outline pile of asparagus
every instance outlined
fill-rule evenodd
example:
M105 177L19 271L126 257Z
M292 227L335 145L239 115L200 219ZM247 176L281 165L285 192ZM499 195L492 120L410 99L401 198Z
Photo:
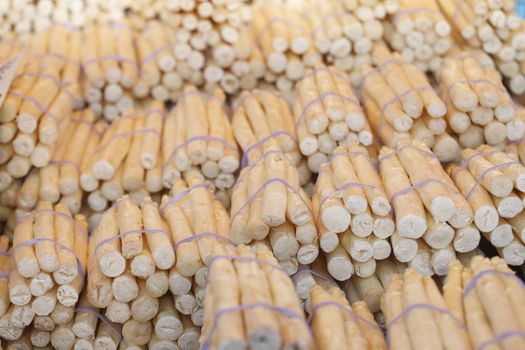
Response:
M384 144L390 147L396 147L400 141L412 138L423 142L436 153L441 161L448 162L458 158L459 148L457 142L446 133L447 122L444 118L447 112L447 108L444 102L439 98L422 70L415 65L405 60L397 53L391 53L386 46L381 44L376 46L373 52L375 67L369 64L362 65L363 80L361 89L364 107L372 128L380 138Z
M276 257L290 275L298 269L298 264L308 264L314 261L318 255L318 242L315 221L311 207L310 199L300 186L298 172L280 149L277 140L273 139L264 144L264 153L248 166L242 169L233 191L231 201L231 240L238 244L267 239Z
M83 93L86 101L96 117L103 117L110 122L134 106L131 90L137 82L140 74L140 65L134 43L134 34L126 21L113 22L100 20L100 21L86 26L82 32L81 62L85 77L83 81Z
M426 348L437 349L446 348L463 349L497 347L513 349L525 346L522 334L525 328L522 311L525 294L522 283L502 259L496 257L491 259L476 256L470 262L470 267L465 267L457 260L450 262L448 275L442 293L432 278L420 276L414 269L407 269L403 276L394 275L381 300L381 308L385 317L390 346L394 348Z
M525 217L523 199L523 191L525 184L525 167L519 162L499 150L483 145L476 149L465 149L462 153L462 165L449 165L448 171L460 192L470 203L474 216L474 223L488 241L497 248L500 254L509 265L521 265L525 260L525 238L524 223Z
M353 274L363 277L368 277L374 274L376 267L376 261L388 258L391 252L391 248L388 238L393 235L396 226L391 214L391 207L384 190L382 181L366 149L354 143L349 145L347 149L340 147L335 149L332 159L329 163L322 164L315 187L315 192L312 199L313 212L318 226L319 244L325 254L328 273L337 280L342 281L348 280Z
M171 183L183 173L193 169L198 169L217 190L225 190L231 188L235 181L234 173L240 165L238 148L235 142L225 103L225 95L219 88L211 95L202 93L192 86L187 86L178 104L170 112L165 121L162 144L163 160L162 170L165 187Z
M500 76L495 69L483 66L480 60L467 53L462 55L454 54L444 59L440 75L441 81L441 95L447 106L447 117L450 128L459 135L458 139L460 144L465 148L474 148L484 143L501 146L508 140L516 140L522 137L525 128L525 124L518 116L517 110L509 94L503 85Z
M364 113L350 85L342 75L333 68L318 65L312 70L296 85L295 102L293 109L295 118L295 126L298 138L299 148L302 154L308 157L308 168L313 172L317 173L322 163L326 162L337 146L344 146L351 142L356 142L367 146L372 144L373 136Z
M269 349L291 348L312 349L314 342L291 280L280 266L268 247L263 243L257 243L253 248L241 245L236 248L228 245L216 244L210 264L209 281L206 291L204 314L204 324L200 343L206 348L215 349L229 347L236 348Z
M379 153L380 176L395 217L396 229L391 238L392 249L396 258L403 262L410 262L419 257L411 266L425 274L446 275L448 262L455 258L456 252L463 253L472 251L479 245L480 233L478 229L473 223L475 217L470 200L466 198L442 167L437 158L425 145L417 141L401 141L397 149L383 147Z
M522 20L514 10L516 4L515 0L498 1L488 0L454 3L454 1L437 1L443 14L447 17L457 37L461 38L469 46L481 49L492 56L499 71L508 82L509 89L513 94L520 95L525 92L525 74L523 70L525 57L525 28Z
M403 59L413 63L420 69L425 72L430 72L434 75L439 74L442 59L448 52L454 44L454 40L451 34L451 26L441 12L436 0L400 0L399 9L391 16L389 25L387 25L386 34L387 41L394 50L400 53Z
M62 204L53 205L42 200L33 211L18 220L14 230L11 248L7 254L7 237L2 238L2 269L5 279L2 300L3 309L0 321L0 332L3 339L14 340L21 337L25 328L32 324L33 328L60 342L59 329L70 327L76 304L79 298L87 271L87 254L88 238L86 218L82 215L72 216L66 206Z
M22 55L16 74L0 110L0 150L2 165L0 171L8 173L11 177L18 178L27 175L32 166L41 167L48 164L58 138L58 131L61 121L69 117L73 109L81 103L79 92L78 80L80 76L79 55L81 36L79 31L68 31L64 26L56 25L49 30L37 33L32 38L26 51L18 51L16 44L7 42L3 46L12 45L10 56Z

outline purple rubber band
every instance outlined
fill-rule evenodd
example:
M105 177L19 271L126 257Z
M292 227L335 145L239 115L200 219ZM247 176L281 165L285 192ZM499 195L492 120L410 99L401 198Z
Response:
M396 13L393 18L393 23L395 24L399 19L401 17L408 15L420 13L427 13L435 15L437 15L443 19L443 16L441 12L427 8L421 7L414 7L416 8L407 9L402 11L396 12Z
M374 330L382 333L382 329L377 325L369 321L349 308L346 307L334 301L324 301L326 302L321 302L317 304L313 307L311 311L311 315L308 323L311 324L316 313L319 309L330 306L334 306L352 315L367 325Z
M200 188L205 188L211 191L212 189L208 183L200 183L176 194L171 197L167 202L160 206L159 211L162 214L164 214L168 207L174 204L183 198L188 194L195 189Z
M25 72L19 74L14 78L15 80L21 77L26 76L34 77L39 78L43 78L51 80L59 89L65 92L70 98L74 104L76 106L82 103L82 101L78 99L74 96L72 92L67 89L67 85L70 85L60 81L55 77L51 75L43 73L37 73Z
M507 91L503 87L496 84L489 80L483 79L468 79L464 80L460 80L452 82L446 89L445 94L445 99L444 97L445 102L449 100L450 98L450 94L451 90L455 85L460 84L466 84L464 85L473 84L477 84L484 83L489 85L493 87L503 93L507 93Z
M179 41L176 39L170 41L166 44L161 46L146 56L143 61L142 64L146 64L155 59L158 55L164 51L169 49L176 45Z
M345 96L337 92L327 92L318 96L314 99L306 104L303 108L300 115L295 124L295 128L297 129L300 125L306 114L309 110L312 107L316 104L320 102L327 97L331 96L338 97L345 100L345 101L354 105L360 108L362 108L361 107L358 101L357 101L351 97Z
M486 175L492 171L497 170L501 168L507 167L514 164L520 164L519 162L515 161L509 161L511 162L502 163L494 166L484 171L476 181L476 182L473 186L469 191L466 197L467 201L469 201L472 194L474 192L484 179Z
M94 315L109 327L119 338L120 339L122 339L122 335L115 324L108 319L95 308L87 306L80 306L76 308L75 307L75 312L80 313L90 313Z
M182 148L195 141L213 141L221 143L226 147L238 153L238 148L232 145L224 139L213 136L203 135L201 136L195 136L188 139L183 142L175 147L175 148L171 153L165 164L163 166L163 171L168 166L175 156Z
M434 312L438 312L442 314L446 315L453 319L460 327L461 329L465 330L467 329L466 325L453 314L449 311L445 309L440 308L430 304L415 303L417 304L413 304L406 308L396 316L389 322L386 325L387 332L386 333L386 338L387 348L390 344L390 334L389 329L395 324L401 320L414 310L419 309L426 309Z
M138 130L134 130L123 132L117 133L113 135L104 143L99 145L93 152L93 153L97 153L99 152L115 140L119 138L132 136L141 134L152 133L156 135L160 138L161 136L159 132L156 129L152 128L145 128L143 129Z
M137 199L129 197L125 199L120 199L117 201L112 203L112 205L103 212L101 218L99 222L94 228L91 233L88 237L88 241L91 239L92 235L98 228L104 217L119 207L122 203L130 201L136 205L140 205L144 203L149 203L145 200L141 199Z
M410 192L426 185L430 183L435 183L441 185L457 194L458 195L460 194L456 189L441 181L437 179L433 178L429 178L409 187L402 190L398 191L393 194L392 195L390 201L392 204L392 208L395 201L395 200L398 196L406 194Z
M15 90L9 90L8 93L13 95L21 99L29 102L39 109L42 113L48 116L52 119L57 123L59 123L60 119L53 114L38 101L32 97L23 94Z
M90 129L100 137L102 136L103 132L100 132L94 123L91 122L83 119L77 118L70 118L70 121L74 123L87 125Z
M274 139L280 136L286 136L290 138L296 145L298 145L297 141L293 135L292 135L288 132L284 130L280 130L275 132L274 132L263 138L247 148L244 152L242 158L241 163L241 167L244 167L248 165L248 155L256 148L261 146L271 139Z
M492 345L507 338L514 337L516 337L525 338L525 332L515 331L511 331L513 332L507 332L500 334L497 335L487 341L483 343L479 346L478 350L483 350Z
M462 169L466 169L472 160L473 160L478 157L483 157L483 156L495 154L501 152L498 150L491 150L487 151L475 153L470 156L462 161L460 167Z
M201 238L206 237L215 238L219 240L224 241L232 245L236 245L228 238L215 233L205 232L203 232L183 239L176 243L174 248L175 250L179 248L181 246L180 245L192 242Z
M80 166L71 160L52 160L48 163L50 164L63 165L73 165L79 175L81 174Z
M474 276L468 283L465 287L463 291L463 298L465 298L469 292L473 289L478 281L485 275L499 275L501 276L514 278L521 286L523 288L525 288L525 285L523 281L517 276L514 273L496 270L490 269L488 270L484 270Z
M84 269L79 259L76 254L71 248L67 247L60 243L56 241L49 238L43 237L38 238L34 238L23 242L11 248L11 251L13 255L16 250L20 248L27 247L39 243L37 242L42 242L46 241L54 244L64 250L72 254L76 260L77 264L77 270L84 281L85 274Z
M295 194L297 194L312 216L312 212L306 201L303 198L300 193L296 190L284 180L280 178L271 178L263 183L263 185L251 196L239 209L239 210L231 215L231 222L233 222L240 213L247 208L250 203L257 197L260 192L264 190L267 186L273 183L279 183L283 184L286 188L290 190Z
M224 315L229 314L235 312L239 312L256 308L263 308L272 310L277 312L284 316L302 321L306 327L309 331L310 338L312 334L307 322L304 318L292 310L286 308L263 302L255 302L253 303L243 304L232 307L224 308L218 311L214 316L211 328L207 338L204 342L202 346L201 350L209 350L211 340L216 330L219 319Z
M291 277L293 278L298 275L302 273L306 273L307 272L312 274L337 287L338 287L338 284L331 278L313 270L308 268L299 268Z
M8 281L9 281L9 277L8 274L4 273L6 272L0 271L0 278L5 280Z
M35 210L25 215L17 220L16 224L39 215L41 213L49 213L53 215L59 216L68 220L72 222L75 227L81 231L82 231L83 235L87 237L88 233L88 232L83 229L75 220L72 216L64 213L53 210L41 209L43 210Z
M507 143L508 145L522 143L525 141L525 138L521 138L516 140L510 141Z
M138 72L140 69L139 64L136 62L126 57L117 54L113 54L111 55L106 55L92 58L85 60L82 64L84 72L85 71L89 65L103 61L114 61L120 63L133 65Z
M7 257L9 257L12 255L9 252L3 249L0 249L0 255Z
M433 88L429 85L425 85L427 86L419 86L408 89L399 94L397 94L383 105L380 112L380 117L378 123L378 124L375 129L376 129L376 133L380 133L383 123L385 116L386 110L392 105L396 102L400 101L403 98L407 96L412 93L416 93L422 91L428 90L432 90L433 92Z
M362 156L366 158L369 163L373 168L377 170L378 169L378 165L376 160L371 159L368 154L364 152L354 151L346 151L344 152L337 153L329 155L329 159L328 162L331 163L334 159L339 157L342 156ZM322 169L321 169L319 173L319 175L326 171L326 167Z
M235 188L238 183L242 182L242 181L246 175L247 176L251 170L261 162L266 159L267 156L274 154L279 154L284 155L282 151L280 150L270 150L265 153L258 158L250 165L248 165L247 171L240 175L234 185L233 188Z

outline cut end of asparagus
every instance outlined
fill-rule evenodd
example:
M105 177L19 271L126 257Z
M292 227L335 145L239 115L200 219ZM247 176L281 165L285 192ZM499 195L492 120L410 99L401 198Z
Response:
M349 227L351 219L350 215L346 209L338 206L331 206L333 207L325 208L322 212L321 218L325 227L330 231L336 233L340 233L345 231Z
M396 224L399 235L403 237L409 238L416 239L420 237L424 234L427 229L427 224L425 219L419 216L415 215L407 215L397 220L397 224Z

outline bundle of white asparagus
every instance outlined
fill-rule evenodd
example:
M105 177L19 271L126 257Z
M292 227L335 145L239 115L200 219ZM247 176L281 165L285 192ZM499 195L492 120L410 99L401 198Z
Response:
M163 162L162 170L164 184L168 187L185 172L197 169L219 190L224 190L232 187L235 181L234 173L239 167L239 152L235 142L225 103L224 93L218 88L212 95L202 93L192 86L186 86L179 102L170 112L165 121L162 144Z
M234 243L247 243L267 239L276 257L286 270L291 274L295 273L299 264L308 264L314 261L318 255L318 245L317 232L309 198L299 184L299 176L297 171L279 148L277 140L273 139L264 144L264 153L242 170L238 180L233 190L231 202L231 238ZM250 154L255 156L255 151Z
M399 7L397 11L391 16L389 25L387 26L386 35L387 41L394 50L400 53L403 58L409 62L413 62L418 68L425 72L430 72L434 75L438 75L442 59L447 53L453 45L454 41L451 34L451 26L441 12L436 0L400 0Z
M251 92L244 91L234 104L235 110L232 121L233 134L243 151L242 166L250 165L264 153L265 144L271 140L276 140L280 149L292 164L297 167L301 185L308 183L311 177L306 161L301 157L294 125L294 118L286 98L279 92L263 90L255 90Z
M451 348L458 349L488 348L517 349L525 346L522 335L525 328L522 308L525 301L525 292L521 281L505 263L502 259L496 257L491 259L476 256L470 262L470 267L463 267L459 261L455 260L450 263L448 275L442 293L432 278L419 276L413 269L407 269L403 276L394 275L381 300L381 306L387 325L387 334L392 348L404 349L408 347L435 349Z
M346 281L354 274L363 277L368 277L374 274L376 267L376 261L388 258L391 252L391 248L388 238L394 233L395 225L391 212L391 208L381 181L373 160L369 158L368 153L364 147L351 143L347 149L340 147L335 149L330 162L322 164L315 187L315 192L312 199L313 212L317 222L320 248L325 252L327 271L338 281Z
M153 101L149 106L141 110L130 110L124 115L113 121L101 137L99 133L94 134L83 144L84 154L79 165L80 170L79 181L80 187L88 193L87 202L90 208L95 211L103 211L110 202L114 202L125 193L129 193L133 198L143 198L153 193L157 193L163 188L162 173L161 141L163 130L164 105L157 101Z
M458 186L457 187L442 167L436 156L420 141L401 141L397 149L382 148L379 155L380 173L387 197L393 208L397 228L391 238L392 249L397 260L404 262L410 262L411 266L426 275L436 274L445 275L448 262L455 258L456 252L465 253L473 250L479 245L480 232L473 222L475 218L470 202Z
M74 114L71 118L64 119L59 127L57 144L51 154L47 154L47 150L42 148L39 153L40 160L51 159L48 164L40 168L33 168L23 181L16 194L16 209L28 212L34 208L39 200L49 201L54 204L60 202L66 205L71 213L76 214L80 211L84 192L80 186L80 171L82 163L87 156L87 152L91 152L93 144L98 144L103 127L100 122L95 124L93 114L88 109Z
M312 310L311 317L312 332L315 338L315 343L319 349L327 349L360 348L387 349L387 344L381 328L377 324L372 314L364 301L357 301L350 304L342 290L337 287L331 286L328 290L316 284L310 291L311 305Z
M56 330L59 338L58 330L68 325L74 316L74 310L84 283L86 272L87 244L87 224L84 215L71 216L65 204L58 204L53 207L50 202L42 201L37 204L36 210L19 219L14 230L12 246L9 259L2 241L3 259L7 280L4 289L9 298L3 298L4 311L0 321L0 337L9 340L21 338L25 328L32 324L35 329L46 331ZM56 349L63 349L57 345Z
M58 130L62 121L70 116L73 109L81 103L79 95L78 82L80 75L80 67L78 61L80 50L81 36L79 31L68 31L64 26L56 25L48 31L39 32L33 36L27 50L21 53L22 57L15 76L0 110L0 148L1 168L13 177L18 178L25 176L32 166L41 167L47 165L58 138ZM16 51L16 43L4 42L1 47L13 46L10 51ZM14 56L12 52L8 54Z
M371 62L371 52L375 43L382 42L385 33L384 26L388 15L392 15L398 10L399 0L347 1L319 1L311 0L301 6L305 7L306 17L312 28L313 45L327 63L332 64L339 70L348 74L349 80L353 87L358 87L361 82L362 74L360 68L362 64Z
M308 157L308 168L313 172L317 173L321 164L327 161L329 157L337 146L344 146L351 142L357 142L367 146L372 144L373 140L372 132L362 109L350 86L341 74L334 69L319 65L313 70L308 72L304 79L297 84L294 108L295 126L299 143L299 148L302 154Z
M474 216L474 223L488 241L495 247L509 265L521 265L525 260L525 215L523 202L525 186L525 168L522 164L503 152L483 144L477 149L465 149L462 154L462 165L449 165L448 172L459 190L471 205Z
M428 147L432 148L441 161L448 162L456 159L459 155L459 147L456 141L446 133L446 122L444 118L447 112L447 107L434 91L423 71L414 64L402 59L398 53L391 53L384 44L379 44L374 48L373 57L376 67L366 64L361 66L363 77L361 89L364 107L372 128L386 146L396 147L401 140L407 140L411 138L424 142Z
M494 58L498 70L505 78L512 94L520 95L525 92L525 27L522 19L514 11L516 0L497 1L493 0L481 0L456 3L452 1L437 1L443 13L448 19L455 32L457 37L471 47L480 48Z
M134 45L134 36L131 29L126 21L110 22L101 21L88 25L83 29L82 36L83 44L81 50L81 62L85 77L83 81L83 92L86 101L97 118L102 117L111 121L134 106L134 101L130 91L137 82L139 77L140 65Z
M279 90L285 92L292 92L295 83L303 78L306 69L322 62L322 56L315 46L311 37L312 29L311 23L307 17L302 14L310 4L305 2L297 4L280 4L274 1L262 1L253 7L253 16L251 24L253 38L260 48L265 68L263 77L265 82L272 84Z
M441 71L441 95L447 106L447 118L450 128L459 135L459 143L465 148L474 148L484 143L491 145L502 145L508 140L515 140L521 138L525 130L525 125L521 119L517 117L517 112L514 103L503 85L499 74L495 69L483 66L479 60L467 53L452 55L444 59Z
M215 349L231 348L274 349L292 348L303 349L314 349L314 342L291 280L280 266L268 247L263 243L257 243L254 248L242 245L236 248L228 245L217 244L213 251L213 263L210 264L209 281L206 291L203 332L200 341L204 348Z

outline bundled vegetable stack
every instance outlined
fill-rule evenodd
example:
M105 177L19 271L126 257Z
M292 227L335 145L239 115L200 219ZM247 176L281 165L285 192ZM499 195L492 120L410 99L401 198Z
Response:
M511 98L502 83L499 74L494 68L484 67L478 59L467 53L463 55L452 55L444 60L441 72L441 94L443 99L447 104L448 111L447 115L448 123L453 131L459 135L459 143L466 148L474 148L484 143L491 145L502 145L508 140L516 140L522 137L525 127L524 123L517 115L517 111Z
M522 18L514 11L516 0L501 1L481 0L480 1L455 3L451 1L437 1L443 13L447 18L457 36L461 38L469 46L481 49L492 56L499 71L508 82L509 89L513 94L520 95L525 92L525 75L523 71L525 56L525 29Z
M14 45L11 49L6 51L11 56L22 55L15 77L0 109L0 150L2 164L0 168L14 178L19 178L27 175L32 166L41 167L47 165L57 141L60 122L69 117L73 109L78 106L81 101L79 97L78 82L80 76L79 55L80 51L81 35L78 31L68 31L63 26L57 25L49 30L34 35L26 51L19 51L15 54L18 49L15 44L8 41L1 45Z
M499 150L483 145L476 149L465 149L462 154L462 162L461 166L453 165L449 166L448 171L459 190L468 201L472 207L475 225L498 251L509 265L521 265L525 260L525 235L524 226L525 214L523 210L523 196L525 173L525 166Z
M453 45L454 41L451 34L451 26L440 10L436 0L431 0L400 0L399 8L391 17L390 25L387 26L386 35L387 40L390 45L395 51L399 52L404 59L415 64L418 68L425 72L430 71L434 76L439 74L442 58L446 55Z
M318 285L311 289L310 294L312 309L311 317L312 329L318 349L340 349L350 346L379 349L386 349L387 347L383 333L381 329L377 324L372 313L368 309L366 303L362 301L357 301L350 305L343 292L337 287L332 287L327 290Z
M168 99L176 102L181 82L207 87L205 91L212 92L219 86L228 94L235 94L240 88L249 89L254 88L259 77L264 73L264 68L251 67L252 56L257 61L261 60L253 55L261 56L255 50L249 29L244 23L250 20L250 9L239 0L227 1L188 1L184 2L148 1L132 1L129 6L130 13L129 18L130 24L136 29L144 33L138 41L140 50L146 55L141 54L143 65L148 66L148 77L145 77L141 94L147 96L149 89L151 95L158 99L160 95L166 96L170 92ZM256 66L261 67L262 62L257 62ZM154 68L157 62L158 68Z
M449 348L462 349L498 347L506 349L517 349L525 346L522 335L524 330L523 319L521 309L525 300L525 293L522 282L500 258L487 259L477 255L470 261L470 267L464 267L456 260L449 263L449 273L441 293L433 279L427 276L422 277L412 269L407 269L403 276L394 275L381 300L381 308L385 317L390 346L395 348L420 347L435 349Z
M165 121L162 144L163 162L162 170L164 182L167 187L183 173L197 168L218 190L225 190L232 187L235 181L234 172L239 168L239 152L235 142L231 126L225 105L225 97L222 91L218 89L211 95L202 93L192 86L187 86L178 104L170 112Z
M340 281L348 280L353 274L363 277L368 277L374 274L376 267L376 260L387 259L391 252L391 248L388 238L394 234L395 228L395 223L391 215L391 207L386 195L381 178L377 172L375 165L364 148L352 142L346 149L340 147L335 149L332 159L329 163L322 164L315 187L315 192L312 199L313 212L318 226L319 244L326 257L327 269L331 276Z
M217 244L214 248L210 264L209 283L206 290L203 330L201 340L204 348L217 349L227 346L238 348L249 347L253 349L261 348L268 349L290 348L313 349L314 341L295 292L293 284L283 269L279 265L268 247L263 243L258 243L252 248L242 245L236 248L227 245Z
M140 74L140 65L134 45L133 32L126 21L112 22L102 20L87 26L83 29L82 38L84 44L81 49L81 62L85 75L83 87L85 99L97 117L103 117L110 122L134 106L134 101L131 95L131 90L137 82Z
M361 66L363 77L361 90L363 99L363 104L372 128L386 146L396 147L400 141L412 138L423 142L436 153L441 161L450 162L458 157L458 143L446 133L446 122L444 118L447 112L447 107L435 92L423 72L417 66L402 59L399 54L390 52L385 45L377 45L373 52L376 67L366 64Z
M342 75L332 68L319 65L311 71L296 86L296 97L294 107L295 125L301 153L308 157L308 168L313 172L319 172L320 165L325 162L337 146L344 146L351 142L357 142L367 146L372 144L373 140L372 132L362 109L350 86Z
M437 158L425 145L417 141L401 141L397 150L383 147L379 154L380 174L388 199L392 206L395 217L396 229L391 238L392 249L397 260L404 262L409 262L420 256L412 266L425 274L446 275L448 262L455 258L456 252L463 253L471 251L478 246L480 239L480 232L474 224L475 212L471 206L470 198L466 199L458 184L457 187L442 167Z
M382 41L385 34L384 24L388 15L393 15L399 8L399 0L373 1L337 1L333 0L320 2L313 0L301 5L306 8L306 18L311 25L314 44L315 49L321 54L325 62L331 64L340 71L346 73L352 86L357 88L361 83L362 74L360 70L361 65L372 61L371 53L374 45Z
M34 329L42 333L46 337L60 341L62 330L71 328L76 303L79 299L87 271L87 224L84 215L72 216L66 206L60 203L54 206L49 202L41 201L37 206L36 210L19 219L14 230L13 243L10 254L6 253L7 241L2 241L3 257L2 270L8 280L5 285L5 297L2 297L5 308L0 323L1 337L8 340L14 340L21 337L25 328L32 324Z
M254 159L248 161L249 166L242 169L233 191L231 201L231 238L234 243L238 244L242 243L246 244L254 240L263 240L267 238L277 259L290 274L295 273L299 263L308 264L314 261L318 254L317 232L309 198L300 186L298 172L280 149L277 140L272 139L263 144L264 151L262 155L255 150L248 155Z

